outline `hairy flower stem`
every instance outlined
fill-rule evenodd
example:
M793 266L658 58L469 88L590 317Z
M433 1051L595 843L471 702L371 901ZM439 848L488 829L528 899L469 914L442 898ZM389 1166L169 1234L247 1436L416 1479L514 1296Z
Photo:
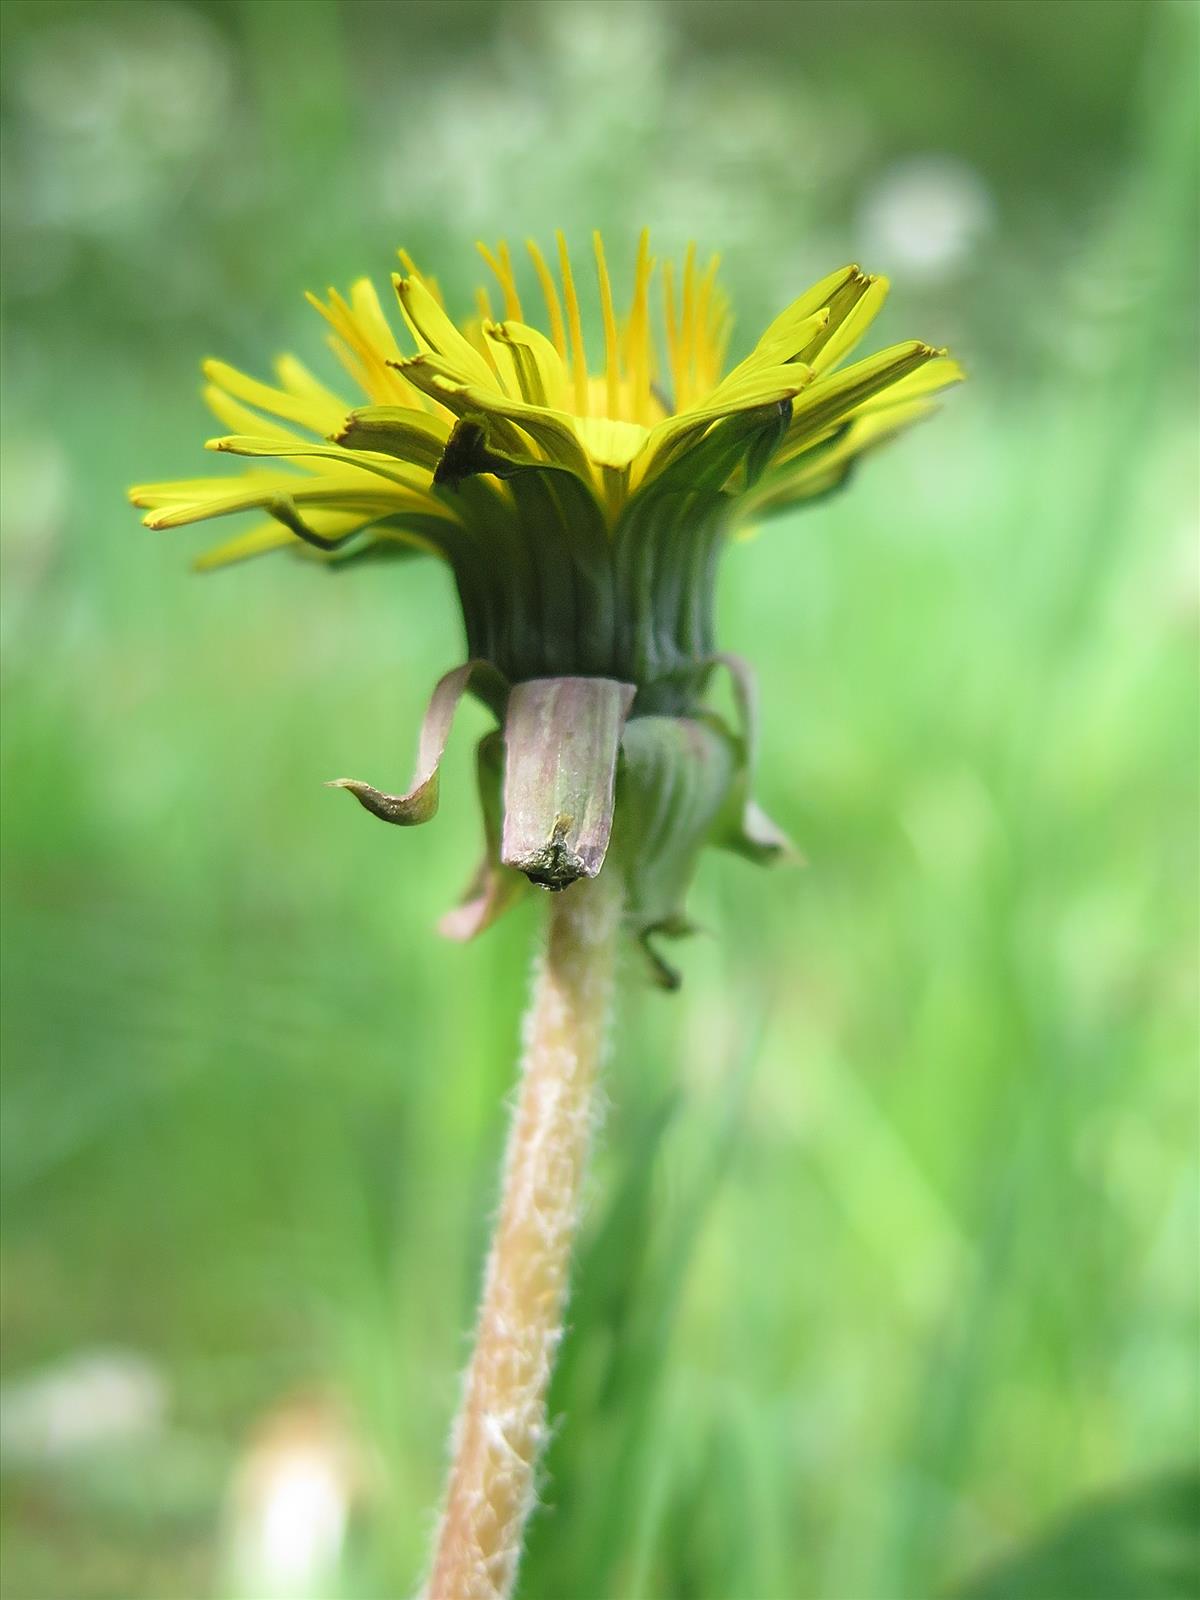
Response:
M504 1600L513 1590L527 1517L534 1503L536 1465L547 1435L546 1392L561 1333L570 1259L593 1120L595 1084L611 991L620 903L620 876L611 870L552 897L546 948L539 962L526 1023L520 1090L507 1146L500 1208L487 1266L473 1354L455 1432L449 1486L426 1595L429 1600Z

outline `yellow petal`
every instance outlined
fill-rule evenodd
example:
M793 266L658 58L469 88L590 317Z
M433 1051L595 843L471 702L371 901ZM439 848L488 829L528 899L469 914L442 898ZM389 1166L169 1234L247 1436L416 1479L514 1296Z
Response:
M824 331L829 319L829 312L826 306L807 317L790 322L782 333L775 335L764 334L752 352L722 379L715 393L720 393L728 385L754 374L765 367L780 365L794 359L810 343L814 336Z
M495 276L500 287L504 299L505 317L520 321L523 315L507 243L501 240L495 255L483 242L476 242L476 248Z
M131 503L143 509L151 509L194 502L228 486L228 480L215 479L210 475L203 477L161 481L133 486L126 492ZM234 481L248 488L256 484L267 485L277 483L280 473L251 469ZM288 481L298 484L303 480L295 478Z
M498 448L520 454L526 449L519 428L529 435L551 461L567 467L586 479L591 479L588 458L580 443L573 418L565 413L532 405L503 395L492 384L486 388L464 381L462 371L430 355L410 359L403 364L403 370L411 380L461 416L485 416L501 425L493 440Z
M283 471L276 473L249 473L232 480L206 479L205 492L186 499L159 502L163 509L153 510L142 520L151 528L170 528L253 509L264 509L274 501L287 501L296 505L345 510L353 509L385 515L407 510L453 518L453 514L437 499L397 485L390 485L358 471L324 475L316 480Z
M589 375L580 312L569 255L564 235L560 229L556 236L571 350L571 371L574 393L574 410L577 415L586 416L589 410L588 379Z
M765 364L740 375L736 369L697 408L677 413L681 417L732 405L737 409L744 396L748 396L745 406L769 403L760 398L764 393L778 399L787 398L798 393L812 382L815 375L812 368L801 362L790 361L777 364Z
M301 542L278 521L269 520L202 553L193 560L193 570L200 572L209 571Z
M495 374L437 303L418 278L395 275L393 280L406 321L422 349L431 351L451 361L470 376L470 381L490 389L496 386Z
M276 358L275 367L277 377L284 388L300 399L306 399L331 410L347 408L347 402L318 380L304 364L293 355L286 353Z
M511 362L519 392L528 403L561 410L566 400L567 376L564 366L553 345L539 330L519 322L507 321L500 324L485 324L484 331L490 342L503 348Z
M282 444L270 438L247 436L233 436L210 439L204 447L211 451L249 457L307 458L337 463L340 468L356 469L406 487L427 489L431 482L430 469L396 459L386 454L360 450L351 451L333 443L315 444L299 441L293 444Z
M896 381L881 393L861 403L854 408L854 416L865 415L925 396L964 380L965 373L959 362L944 355L928 362L917 370Z
M829 370L858 344L881 308L889 289L889 281L881 276L867 279L862 292L839 322L831 326L822 340L818 351L805 357L818 374Z
M792 421L785 438L782 453L787 455L800 443L810 441L819 431L843 418L857 406L930 363L944 357L945 353L915 340L890 347L837 373L816 381L795 401Z
M344 408L336 404L327 404L310 397L302 397L260 382L221 361L211 359L203 362L203 371L209 381L241 401L318 434L326 434L336 427L344 414Z
M598 230L593 232L593 243L600 294L605 348L606 410L610 419L618 416L621 379L620 359L612 292L601 236Z
M916 399L894 405L878 414L859 418L848 426L834 445L827 448L817 446L792 458L764 480L761 491L752 491L744 500L745 515L754 516L781 510L798 501L814 497L839 484L852 461L938 409L935 403L926 399Z
M270 519L200 554L193 562L194 571L208 571L291 545L301 546L302 542L280 522ZM368 523L371 519L355 512L328 512L312 511L307 518L313 529L324 537L334 539L343 537Z
M437 465L451 431L449 423L441 416L404 407L381 406L356 409L350 412L333 440L351 451L370 450L432 469Z
M526 241L526 247L534 266L546 305L550 324L552 341L560 359L565 364L567 360L567 348L565 328L559 296L548 266L537 244L531 239ZM490 312L486 314L490 321Z
M790 363L778 368L769 368L755 380L740 382L719 399L667 419L650 431L644 449L634 464L633 487L638 487L667 464L680 450L702 435L713 422L741 412L759 409L793 399L812 378L811 369L796 363Z
M364 278L356 281L351 289L349 302L333 288L328 289L326 302L310 293L305 297L332 328L331 345L339 360L367 395L378 404L411 399L397 372L388 364L401 354L391 329L384 316L372 283Z
M856 265L849 265L839 269L820 280L793 302L770 323L759 341L760 346L771 347L790 342L798 328L811 318L829 307L836 295L862 274Z
M612 468L624 468L631 463L645 444L650 435L650 430L642 424L605 417L577 418L575 424L579 436L588 454L597 465Z
M273 438L283 442L298 441L303 437L280 423L271 422L259 412L248 407L217 385L212 383L204 385L203 396L205 402L218 420L233 432L251 434Z

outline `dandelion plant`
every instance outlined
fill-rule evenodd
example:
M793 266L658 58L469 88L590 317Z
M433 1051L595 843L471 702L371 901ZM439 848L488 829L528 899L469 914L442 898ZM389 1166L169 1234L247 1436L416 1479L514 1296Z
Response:
M492 1600L512 1592L546 1430L545 1395L559 1340L619 939L636 939L657 982L677 984L659 943L688 931L684 896L700 852L711 844L765 864L788 853L787 840L754 803L755 693L750 667L716 647L713 597L720 555L741 530L841 486L866 451L929 412L934 394L961 376L947 353L913 340L845 365L885 298L887 282L849 265L822 279L782 312L740 362L725 369L731 314L712 261L661 264L661 321L650 310L655 262L641 236L628 311L619 316L600 235L593 239L604 357L589 361L573 264L560 234L556 274L533 242L527 252L545 312L544 332L526 318L509 249L480 247L503 301L497 316L485 289L470 320L453 321L434 282L403 253L392 281L408 350L368 279L310 301L330 326L330 343L358 393L350 400L286 355L268 384L214 360L205 364L207 402L228 432L207 448L258 462L238 476L149 484L130 491L154 529L257 511L255 524L198 558L205 570L280 549L325 563L422 552L447 563L462 607L466 658L433 689L408 790L395 794L358 779L334 780L379 819L404 826L426 822L437 811L440 762L460 699L470 692L496 719L476 755L486 850L472 885L442 926L455 939L479 934L532 887L552 892L525 1030L522 1068L470 1366L452 1441L448 1488L426 1588L430 1600ZM718 673L732 682L735 719L719 716L706 698Z

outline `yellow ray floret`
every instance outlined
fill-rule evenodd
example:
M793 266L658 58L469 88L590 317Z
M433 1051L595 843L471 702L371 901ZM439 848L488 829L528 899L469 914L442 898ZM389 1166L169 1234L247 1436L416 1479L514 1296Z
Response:
M569 474L591 498L609 529L657 482L683 488L692 462L709 490L740 498L758 515L825 491L864 451L929 411L929 397L963 375L946 353L913 340L844 366L878 313L888 282L848 265L820 280L780 313L743 358L726 370L725 353L732 319L714 256L701 268L691 243L680 265L661 263L661 320L656 330L649 291L656 266L645 231L638 242L627 302L618 295L600 234L593 235L596 369L589 366L584 304L564 237L556 235L557 274L535 241L526 241L533 286L545 307L544 331L525 313L514 258L505 242L478 247L498 286L504 314L497 319L485 289L478 292L475 317L456 323L435 284L403 250L393 282L399 319L388 315L369 279L308 299L329 326L329 342L355 389L344 396L289 355L275 362L274 382L259 381L218 360L205 362L205 400L229 433L209 443L219 453L279 460L276 468L254 466L235 479L196 479L141 486L130 493L151 526L164 528L256 509L269 517L201 559L207 567L284 547L333 552L353 540L449 549L452 527L486 511L492 529L521 514L523 470ZM463 477L479 477L484 500L464 498ZM738 445L728 459L720 440Z

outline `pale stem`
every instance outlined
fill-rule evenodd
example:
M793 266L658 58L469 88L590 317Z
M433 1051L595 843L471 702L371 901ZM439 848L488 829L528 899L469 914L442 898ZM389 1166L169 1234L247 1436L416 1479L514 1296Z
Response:
M570 1260L592 1127L596 1074L603 1046L612 982L620 902L619 875L603 872L593 881L582 881L551 899L547 943L538 964L526 1022L519 1094L506 1150L500 1207L488 1260L472 1358L453 1438L453 1462L426 1595L429 1600L504 1600L513 1590L526 1521L534 1503L537 1462L547 1436L546 1392L562 1330Z

